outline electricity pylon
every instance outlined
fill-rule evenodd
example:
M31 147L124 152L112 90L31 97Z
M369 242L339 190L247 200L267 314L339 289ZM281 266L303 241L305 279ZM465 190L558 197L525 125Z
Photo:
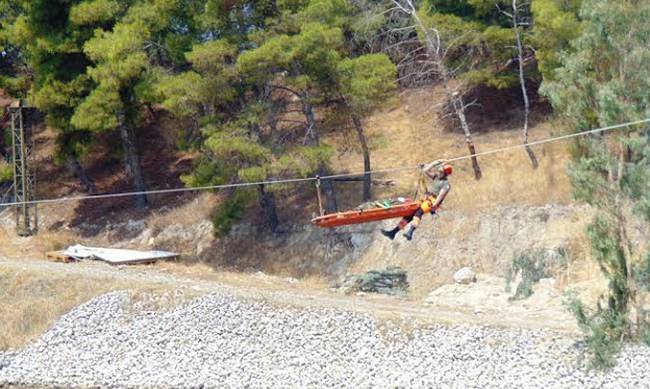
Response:
M9 107L11 118L12 142L12 156L14 177L13 184L14 201L18 203L15 207L16 227L16 231L19 236L30 236L35 234L38 229L38 216L36 204L28 203L35 200L35 178L29 166L32 147L30 141L32 124L30 118L34 110L30 107L22 100L18 100Z

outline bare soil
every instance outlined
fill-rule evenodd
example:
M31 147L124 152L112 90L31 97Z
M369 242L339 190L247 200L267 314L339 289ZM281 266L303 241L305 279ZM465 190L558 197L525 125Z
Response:
M15 275L24 270L30 277L59 280L63 283L87 282L97 287L81 288L71 295L52 286L53 295L69 301L42 318L44 329L59 314L80 301L114 288L137 288L147 284L204 291L222 290L245 298L261 298L278 304L349 309L388 318L411 318L424 322L471 323L531 328L545 327L575 332L575 322L567 318L556 303L565 285L559 284L552 303L545 299L529 309L523 305L500 306L496 311L454 301L472 301L469 296L495 292L493 284L439 293L440 303L424 304L430 291L451 283L450 275L461 266L472 265L486 277L501 277L512 250L536 245L559 244L579 246L578 253L585 253L582 232L587 215L581 213L550 223L537 223L521 241L513 233L522 230L514 222L503 227L499 215L507 207L561 206L570 203L570 187L565 171L569 155L565 144L551 144L535 149L541 167L533 171L524 150L479 159L485 178L475 182L469 160L454 164L452 191L437 219L426 219L415 243L377 241L377 225L363 226L355 233L310 229L307 222L317 211L314 192L308 184L277 193L282 232L273 236L260 227L259 211L253 205L245 222L235 228L229 238L215 239L210 230L211 212L221 199L218 193L151 196L148 210L134 210L128 198L100 201L74 202L40 206L41 233L31 238L16 238L10 209L0 212L0 269ZM413 167L420 163L468 154L462 134L447 131L438 113L444 101L438 87L401 92L389 107L364 120L374 169ZM196 154L176 150L179 124L164 115L153 118L138 136L147 146L141 160L149 189L181 187L180 176L189 171ZM115 268L93 263L58 264L24 258L44 258L46 252L76 243L91 245L179 251L185 264L159 264L151 267ZM331 278L348 270L358 272L387 266L396 264L407 268L412 285L411 295L404 299L381 296L342 296L327 289ZM40 127L34 136L39 198L58 197L82 193L78 181L51 157L56 146L54 132ZM83 162L101 193L131 190L120 162L120 148L113 133L107 135ZM363 162L355 133L344 120L320 111L319 122L323 125L322 140L336 148L331 170L338 172L362 172ZM479 152L521 143L521 135L516 113L509 113L511 120L491 119L485 107L480 116L486 123L473 139ZM393 181L393 186L374 187L376 198L413 195L417 176L415 171L405 174L377 175L373 178ZM340 208L354 207L362 201L360 183L335 183ZM572 282L588 282L586 290L594 293L598 271L576 262ZM555 134L554 124L539 117L532 123L531 141ZM29 331L24 339L31 339L37 331ZM23 320L19 308L14 320Z
M332 308L368 314L382 320L409 322L415 326L435 323L450 324L476 324L512 328L544 328L569 333L577 333L576 321L568 319L566 313L557 310L557 304L538 303L531 309L522 309L520 305L504 306L486 309L485 305L473 306L467 298L462 304L449 304L449 298L457 298L458 290L444 299L445 291L439 294L440 301L427 302L411 297L402 298L377 295L360 295L347 296L325 289L322 284L258 274L227 273L207 272L203 269L187 270L183 275L155 266L114 267L105 264L93 262L67 264L28 259L19 261L0 258L0 273L8 284L26 276L55 280L68 285L77 285L81 282L86 283L86 294L76 294L61 287L50 290L51 299L58 300L71 293L75 294L75 299L65 299L76 304L110 290L128 289L156 291L182 289L198 294L214 292L227 293L243 299L263 300L268 303L284 306L319 308ZM45 330L53 321L57 314L65 313L65 309L55 309L40 317L32 317L31 330L26 332L12 331L13 338L4 339L1 348L15 348L34 338L40 330ZM7 292L16 286L11 286L0 291L0 297L4 297L4 309L10 309L18 303L5 300ZM37 304L34 298L39 292L28 288L34 309L47 309L47 305ZM2 326L20 325L14 317ZM490 290L477 285L470 293L476 294L478 289ZM24 295L19 299L25 301Z

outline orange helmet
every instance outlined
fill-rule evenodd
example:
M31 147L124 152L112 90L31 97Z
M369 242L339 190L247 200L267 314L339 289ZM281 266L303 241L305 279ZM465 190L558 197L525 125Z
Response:
M450 164L444 164L442 168L445 174L450 175L452 174L453 170L452 165Z

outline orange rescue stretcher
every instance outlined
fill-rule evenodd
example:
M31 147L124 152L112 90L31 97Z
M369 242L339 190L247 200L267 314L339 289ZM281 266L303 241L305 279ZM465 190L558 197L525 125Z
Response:
M365 209L357 209L343 212L339 212L323 215L312 219L312 223L317 226L327 228L378 221L388 219L399 218L412 215L420 208L421 202L408 199L404 199L404 201L398 204L394 204L387 207L379 205L375 208Z

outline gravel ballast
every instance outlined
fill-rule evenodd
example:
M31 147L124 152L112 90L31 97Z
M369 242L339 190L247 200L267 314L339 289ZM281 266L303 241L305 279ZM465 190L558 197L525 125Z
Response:
M581 346L568 336L537 330L508 330L474 326L409 328L405 325L388 325L365 315L335 310L280 308L260 302L242 301L227 295L211 294L165 309L153 311L132 303L128 292L113 292L97 298L65 315L37 341L14 353L0 353L0 385L37 385L71 387L105 387L110 388L337 387L373 388L394 387L533 387L556 388L592 387L650 387L650 349L642 345L626 346L620 355L617 366L605 373L581 368Z

